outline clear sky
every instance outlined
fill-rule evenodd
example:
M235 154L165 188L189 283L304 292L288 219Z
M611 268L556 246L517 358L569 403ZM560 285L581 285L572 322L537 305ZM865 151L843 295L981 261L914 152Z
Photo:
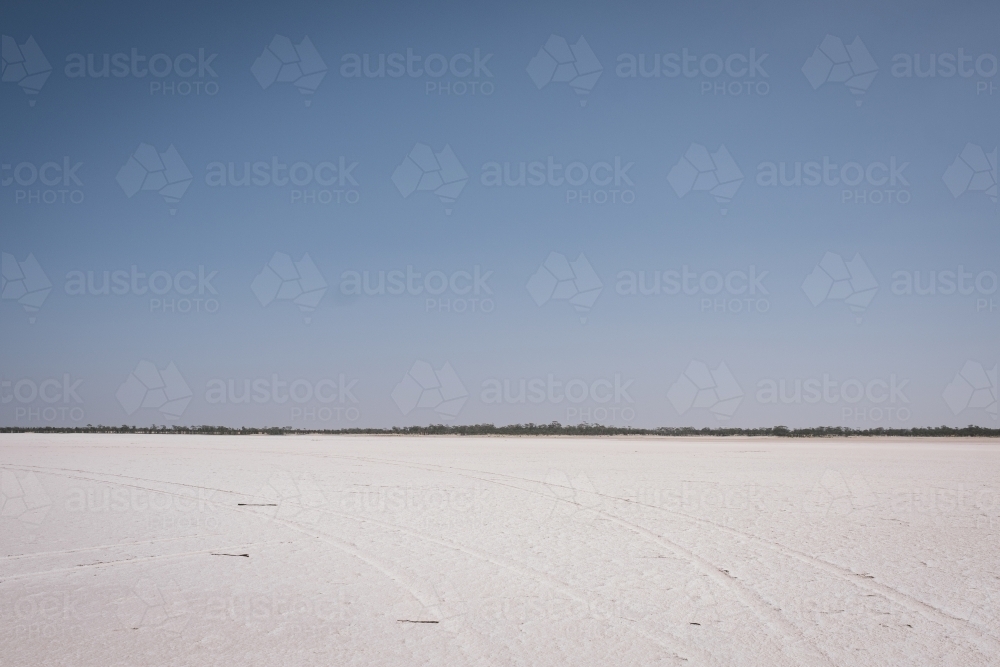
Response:
M850 426L997 425L997 336L1000 326L996 149L1000 100L996 3L788 2L754 10L743 3L318 3L172 3L151 7L42 1L6 4L2 16L4 71L0 92L0 245L5 283L0 308L0 423L5 425L162 424L279 425L334 428L439 423L588 422L624 426Z

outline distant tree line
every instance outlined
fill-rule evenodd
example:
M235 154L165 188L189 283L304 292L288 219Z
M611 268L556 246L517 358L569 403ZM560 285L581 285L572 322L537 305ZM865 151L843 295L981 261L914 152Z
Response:
M124 425L118 426L89 425L82 427L0 427L0 433L148 434L231 435L437 435L477 436L484 435L525 436L657 436L668 437L691 436L725 437L736 436L763 436L797 438L881 436L898 437L1000 437L1000 428L987 428L971 425L959 428L945 426L912 428L888 428L856 429L848 427L820 427L792 429L782 425L765 428L718 428L662 427L651 429L606 426L594 424L562 425L558 421L545 424L532 423L497 426L490 424L464 425L434 425L387 428L299 429L288 427L252 427L232 428L220 426L179 426L153 425L145 427Z

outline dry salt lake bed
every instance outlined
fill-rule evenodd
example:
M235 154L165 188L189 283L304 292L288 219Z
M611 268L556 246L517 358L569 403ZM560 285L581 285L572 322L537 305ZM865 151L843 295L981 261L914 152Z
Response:
M595 438L103 436L3 434L0 448L0 664L16 666L255 665L597 665L1000 666L1000 444L981 440L865 439L835 440Z

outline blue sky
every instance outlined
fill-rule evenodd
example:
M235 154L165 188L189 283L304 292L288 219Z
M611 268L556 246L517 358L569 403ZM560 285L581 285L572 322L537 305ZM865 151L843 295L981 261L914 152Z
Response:
M36 94L25 94L12 68L0 90L5 130L0 136L0 250L10 256L9 283L30 253L53 286L36 312L26 310L17 284L5 286L0 322L4 344L0 413L2 424L159 423L341 427L436 423L586 421L620 425L843 425L855 427L996 424L997 294L996 115L1000 98L994 4L789 3L755 11L732 2L676 7L655 3L488 4L484 3L366 3L352 7L300 2L266 8L178 3L153 12L114 2L96 8L41 2L5 8L2 32L15 46L11 68L32 36L53 70ZM142 144L161 154L173 146L192 178L182 197L169 204L155 189L129 194L116 177ZM437 155L449 146L468 178L454 202L408 186L393 174L419 143ZM298 261L307 253L326 286L313 310L251 287L276 252ZM479 266L481 293L355 295L342 284L346 272L407 272L451 279L460 291ZM858 309L802 286L829 252L848 263L857 255L878 286ZM572 280L552 294L526 288L551 253L584 260L603 285L587 313L558 297L583 288ZM93 273L98 292L105 272L133 270L160 280L212 275L186 294L71 294L70 277ZM253 67L277 35L319 57L293 56L327 73L309 95ZM302 182L316 168L325 185L212 186L210 176L219 164L239 178L246 163L288 165ZM68 77L66 65L133 52L171 70L164 76ZM366 57L373 71L380 56L454 68L441 76L345 77L341 66ZM536 163L564 166L539 186L490 186L491 168ZM689 294L630 295L618 282L641 271L650 286L656 274L689 273ZM826 162L826 185L767 186L767 170ZM518 387L533 380L588 388L584 398L517 402ZM578 91L551 71L569 46L570 68L601 67ZM209 392L216 380L239 396L258 379L269 389L248 403L217 402ZM722 202L700 187L735 164L739 188ZM699 145L717 156L698 185L683 176ZM860 95L822 66L840 50L854 54L845 64ZM825 377L831 400L794 399L794 386ZM716 274L739 290L752 270L764 292L712 293ZM626 63L641 56L648 72L659 55L661 77L620 76ZM918 274L925 287L934 271L935 294L908 294L895 283ZM767 402L768 383L785 384L787 401ZM487 389L508 383L512 400L493 403ZM942 293L961 271L971 292ZM925 72L933 55L935 77L905 76L908 62ZM299 399L281 402L283 382L298 382ZM559 180L570 163L571 178L588 173L576 188ZM184 382L160 385L171 363ZM49 183L28 182L47 162Z

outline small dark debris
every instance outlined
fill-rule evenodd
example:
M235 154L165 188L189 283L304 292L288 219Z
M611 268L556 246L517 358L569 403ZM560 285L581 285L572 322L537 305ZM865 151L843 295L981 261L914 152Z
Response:
M695 622L691 622L690 625L694 625L699 626L702 624Z
M407 623L422 624L438 624L440 621L428 620L416 620L402 619L398 619L397 622Z
M237 506L246 506L267 507L277 507L277 503L238 503Z
M217 553L213 553L210 555L215 556L222 556L241 557L245 557L249 558L249 553L237 554Z

